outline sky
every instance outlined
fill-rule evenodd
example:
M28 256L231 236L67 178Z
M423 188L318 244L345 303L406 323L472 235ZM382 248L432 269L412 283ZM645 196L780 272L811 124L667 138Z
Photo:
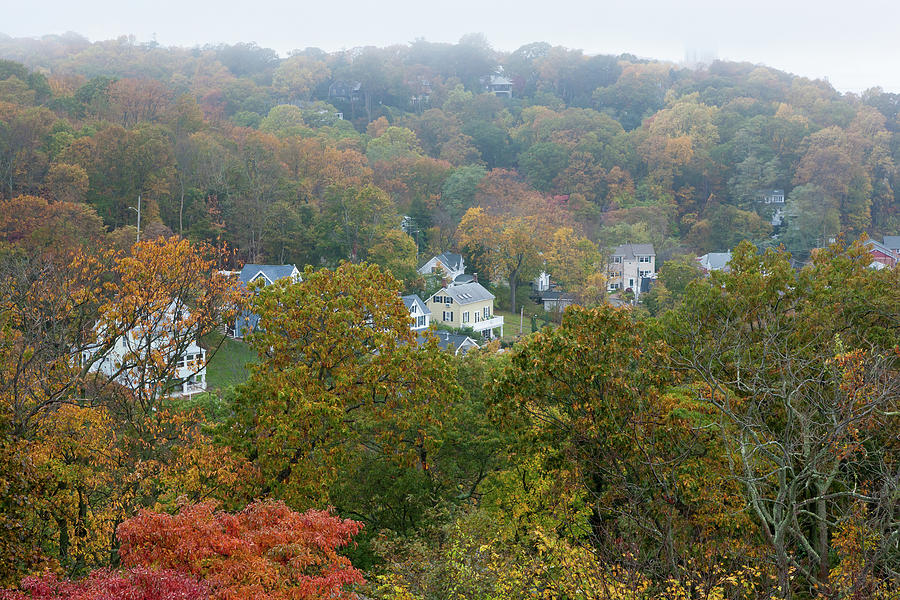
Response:
M30 3L13 0L0 0L0 32L16 37L31 37L75 31L95 41L133 34L140 43L154 39L162 45L190 46L219 43L255 42L285 55L294 48L317 47L327 51L366 45L383 46L423 38L433 42L455 42L466 33L483 33L495 49L511 51L528 42L543 41L596 54L630 53L643 57L680 62L691 49L723 59L758 63L811 78L826 78L837 90L859 92L874 86L900 94L900 2L881 0L756 0L740 3L724 0L454 0L450 2L428 2L424 0L344 0L336 3L319 0L256 0L252 2L230 0L40 0Z

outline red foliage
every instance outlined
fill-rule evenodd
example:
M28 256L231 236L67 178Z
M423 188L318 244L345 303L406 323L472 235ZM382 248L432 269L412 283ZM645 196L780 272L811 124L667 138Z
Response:
M172 570L204 580L209 586L213 598L224 600L310 600L324 598L336 600L355 597L344 588L349 585L363 582L363 577L347 558L337 554L337 550L347 545L362 526L359 522L339 518L326 511L310 510L302 514L294 512L281 502L253 503L237 515L216 511L212 502L186 506L175 516L145 511L120 525L117 534L122 543L120 552L124 566Z
M61 581L53 574L48 572L41 577L26 577L21 584L22 591L0 591L0 600L207 600L210 596L206 586L187 575L168 570L158 571L142 568L135 568L120 572L100 570L92 572L90 576L80 581Z

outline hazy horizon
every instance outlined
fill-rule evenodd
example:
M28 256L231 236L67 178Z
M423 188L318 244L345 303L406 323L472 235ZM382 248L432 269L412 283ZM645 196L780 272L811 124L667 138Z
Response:
M875 86L900 94L900 72L895 65L900 49L895 30L900 6L878 0L859 0L849 12L846 4L830 0L813 3L761 0L752 5L727 6L710 0L690 0L679 5L647 0L626 6L565 0L555 3L552 10L532 0L488 4L462 0L450 11L429 9L409 0L373 4L350 0L340 5L312 4L303 6L278 0L260 0L249 10L237 2L187 2L137 0L128 5L113 4L108 0L85 0L77 4L52 0L35 7L18 4L7 8L2 32L13 37L31 37L76 32L94 42L133 34L138 42L157 41L160 45L190 47L222 43L252 42L274 49L283 57L291 50L314 46L330 52L350 47L406 44L420 37L432 42L456 42L467 33L483 33L495 49L509 52L529 42L542 41L595 54L632 54L646 58L682 62L687 52L712 53L719 59L760 64L812 79L826 78L838 91L858 93Z

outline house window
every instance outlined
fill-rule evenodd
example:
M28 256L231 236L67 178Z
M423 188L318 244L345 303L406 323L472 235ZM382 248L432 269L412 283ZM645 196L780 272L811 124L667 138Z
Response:
M611 290L615 290L619 289L620 285L617 281L616 283L610 283L609 287L610 287Z
M412 304L410 309L410 313L412 314L416 314L417 312L417 306L414 304Z
M417 319L417 327L424 327L426 324L426 316L422 315L424 316L419 316Z
M443 322L452 322L453 320L453 312L451 311L443 311L442 318Z
M651 261L651 257L649 256L641 256L637 258L640 263L650 263Z
M481 318L481 316L479 312L477 310L474 314L475 320L474 318L475 322L476 323L480 322Z
M490 317L490 308L491 307L487 306L483 308L483 316L485 320L489 319Z
M622 257L620 256L615 256L613 260L614 263L622 263Z
M651 271L649 270L640 270L639 273L641 277L646 277L650 275Z
M629 278L629 287L634 287L634 280L633 278Z
M462 313L462 322L464 323L468 323L470 319L470 313L467 311Z

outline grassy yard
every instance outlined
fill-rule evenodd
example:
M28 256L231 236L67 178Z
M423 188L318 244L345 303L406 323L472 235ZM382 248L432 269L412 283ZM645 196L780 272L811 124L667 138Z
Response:
M539 306L530 302L525 306L524 317L524 323L520 317L521 312L513 313L495 308L494 312L495 316L504 316L504 335L502 340L507 341L512 341L519 336L520 324L522 325L522 334L527 335L531 333L531 314L537 314L537 325L539 329L543 324L542 312Z
M213 349L221 342L221 344L207 365L207 384L209 390L221 389L242 383L249 377L248 363L256 362L256 353L243 341L231 339L217 333L206 337L203 341L206 348Z

